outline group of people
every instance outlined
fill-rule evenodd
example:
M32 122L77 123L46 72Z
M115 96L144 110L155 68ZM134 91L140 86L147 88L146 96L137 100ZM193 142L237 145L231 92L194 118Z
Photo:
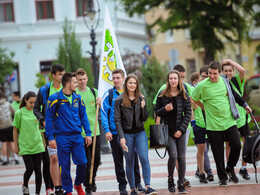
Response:
M51 70L53 81L40 88L37 94L30 91L24 95L18 109L15 113L13 123L14 153L22 156L26 167L22 189L24 195L29 194L28 182L34 170L36 179L36 194L40 194L42 180L41 167L41 160L43 164L43 174L46 190L46 195L53 195L72 194L73 187L79 195L92 195L97 189L95 180L97 171L100 164L100 129L97 122L95 126L97 108L101 107L101 120L106 140L110 143L120 195L127 195L127 182L131 188L130 195L135 195L140 192L153 195L158 193L150 186L151 172L148 153L148 141L143 122L147 120L148 114L145 98L141 93L139 79L133 74L126 75L122 69L115 69L112 73L114 87L106 91L102 98L97 97L97 90L87 86L88 76L84 69L80 68L74 73L65 73L65 68L60 64L54 64ZM207 152L210 144L216 162L217 172L221 187L227 186L227 178L234 182L238 182L234 169L239 158L241 147L239 136L244 137L250 134L247 113L251 112L251 109L242 98L243 93L244 77L245 70L238 64L230 60L225 60L221 63L214 61L202 67L199 73L192 73L191 78L192 86L184 82L186 75L185 68L181 65L175 65L173 69L168 72L165 85L160 88L153 102L156 122L168 125L169 137L169 144L167 148L169 156L168 163L168 188L169 192L175 192L174 173L175 167L178 172L178 179L177 184L178 192L183 194L187 193L186 188L191 183L185 178L186 166L186 151L190 132L198 149L197 156L198 169L195 174L203 184L214 180ZM71 156L76 168L76 177L73 185L71 177ZM246 165L243 161L239 173L246 179L250 179L246 169ZM93 147L95 147L93 174L90 179L90 175ZM224 155L224 142L227 143L227 165L225 168ZM139 161L142 167L142 174L145 186L141 186L141 179L139 167ZM233 77L234 68L240 73ZM92 145L96 133L96 146ZM125 157L126 169L124 171L124 161ZM85 192L82 188L82 182L85 187ZM222 71L225 76L220 75Z

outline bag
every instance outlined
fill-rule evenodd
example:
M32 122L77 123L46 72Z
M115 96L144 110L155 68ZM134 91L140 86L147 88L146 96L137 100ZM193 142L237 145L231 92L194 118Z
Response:
M10 110L10 103L8 102L4 102L4 103L0 105L0 124L3 125L10 124L11 127L12 121L12 114Z
M166 147L169 146L169 142L168 140L169 134L168 129L168 125L158 124L153 124L155 125L150 125L150 148L154 148L159 157L162 159L166 156ZM163 157L158 153L157 149L160 148L164 148L165 146L165 152Z
M253 120L255 124L258 131L257 134L256 134L251 137L246 137L245 143L243 149L242 155L244 162L249 163L254 165L255 170L255 174L256 182L258 183L257 177L257 173L256 162L260 161L260 130L258 125L252 113L250 113L251 117Z

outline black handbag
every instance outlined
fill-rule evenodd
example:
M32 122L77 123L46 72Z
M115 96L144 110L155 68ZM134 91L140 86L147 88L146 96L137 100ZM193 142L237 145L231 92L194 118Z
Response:
M160 124L153 124L155 125L150 125L150 148L154 148L159 157L162 159L166 156L166 149L168 145L169 147L169 143L168 139L169 135L168 129L168 125ZM163 156L160 155L157 150L159 148L165 148L165 152Z

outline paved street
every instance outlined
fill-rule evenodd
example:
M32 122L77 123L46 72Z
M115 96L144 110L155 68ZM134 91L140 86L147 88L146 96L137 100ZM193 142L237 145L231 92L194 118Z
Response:
M225 193L225 195L236 194L259 194L260 190L260 184L256 184L254 170L253 166L249 164L248 168L251 179L249 181L243 180L241 176L237 174L240 181L237 185L229 182L227 188L218 188L218 180L216 174L216 170L212 154L210 151L210 157L214 175L215 173L215 181L211 182L207 184L200 184L197 178L193 177L196 169L196 147L192 146L193 147L188 147L187 156L187 165L186 178L190 180L192 187L187 189L188 193L194 195L205 195L209 194L211 195ZM20 158L21 165L10 165L3 167L2 165L0 168L0 195L21 195L21 188L23 177L23 173L25 169L23 163L22 158ZM94 193L97 195L105 194L108 195L114 195L119 194L117 190L117 183L115 178L114 167L111 154L102 154L102 164L99 168L97 179L97 184L98 192ZM151 167L151 186L157 190L159 194L170 194L167 189L167 161L168 157L162 160L158 157L154 150L149 150L149 155ZM34 184L35 178L33 173L29 186L31 194L34 194L35 190ZM73 179L75 176L75 167L76 166L72 165L72 173ZM238 173L241 164L240 160L236 168L236 173ZM43 182L41 193L42 195L45 194L45 187ZM260 180L260 170L257 178ZM177 179L177 174L175 174L175 182ZM163 153L162 148L159 152ZM75 191L73 195L76 195Z

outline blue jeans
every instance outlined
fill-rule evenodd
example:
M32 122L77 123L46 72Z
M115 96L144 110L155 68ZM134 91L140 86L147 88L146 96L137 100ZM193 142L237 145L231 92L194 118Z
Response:
M151 176L150 170L150 166L148 156L148 141L147 136L145 131L144 131L134 134L125 134L126 145L128 146L128 152L124 152L125 157L126 161L126 172L129 184L131 189L136 187L135 181L134 166L135 159L134 154L136 148L136 151L142 166L143 177L145 185L150 185L150 174Z

